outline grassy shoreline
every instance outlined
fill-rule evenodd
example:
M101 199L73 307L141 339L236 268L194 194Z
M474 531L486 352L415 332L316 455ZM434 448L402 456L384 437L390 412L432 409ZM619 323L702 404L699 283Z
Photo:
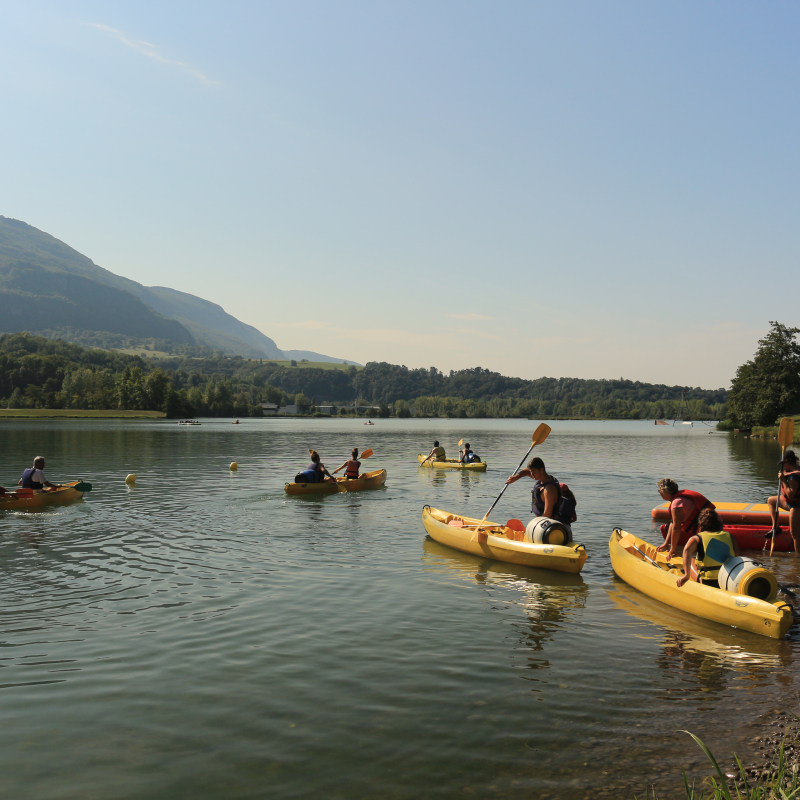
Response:
M92 419L100 418L109 419L166 419L165 413L160 411L145 411L102 409L93 410L79 409L0 409L0 419L52 419L59 418Z
M772 426L753 426L748 433L751 438L776 439L778 434L778 425ZM792 415L795 422L793 444L800 444L800 415ZM718 424L717 429L725 431L734 431L733 424L726 420Z

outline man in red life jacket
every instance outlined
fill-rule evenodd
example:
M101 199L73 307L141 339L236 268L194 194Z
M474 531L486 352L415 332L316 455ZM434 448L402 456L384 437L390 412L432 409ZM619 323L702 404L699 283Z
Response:
M665 537L665 542L656 549L660 551L667 550L670 559L677 553L682 553L685 545L688 541L697 531L697 518L700 512L706 508L715 509L714 505L700 493L692 490L679 490L676 482L668 477L658 481L658 489L662 499L670 503L671 523L662 525L661 530Z

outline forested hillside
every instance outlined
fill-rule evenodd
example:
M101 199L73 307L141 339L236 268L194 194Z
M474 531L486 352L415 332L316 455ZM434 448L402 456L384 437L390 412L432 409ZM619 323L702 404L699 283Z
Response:
M399 416L420 416L501 417L590 416L616 418L671 418L677 413L683 391L688 405L687 419L719 419L725 416L726 391L662 386L624 380L593 380L540 378L534 381L507 377L478 367L446 375L435 369L415 369L383 363L369 363L363 370L299 368L267 361L224 356L193 357L185 355L161 359L149 359L23 334L0 335L0 408L73 408L165 410L170 416L235 415L261 414L260 402L323 404L336 403L392 406Z

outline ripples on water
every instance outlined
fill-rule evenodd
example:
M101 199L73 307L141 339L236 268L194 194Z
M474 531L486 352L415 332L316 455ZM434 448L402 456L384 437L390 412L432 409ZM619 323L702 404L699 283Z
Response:
M426 540L419 513L424 502L481 517L528 446L535 421L380 421L373 429L351 420L246 420L239 426L216 420L191 429L165 422L1 421L4 483L11 486L35 454L46 455L50 480L84 477L96 487L83 502L39 512L0 514L3 601L0 610L0 787L4 796L32 798L429 797L625 797L655 781L663 797L677 790L681 767L705 774L702 756L680 729L697 731L721 755L746 750L758 716L795 698L796 632L785 643L727 629L675 612L625 586L611 572L606 543L615 524L656 540L648 512L659 501L654 482L665 474L718 499L749 500L774 492L777 446L699 430L672 430L641 423L558 423L539 453L579 497L577 535L591 555L581 577L492 563ZM388 469L386 489L356 494L288 498L281 488L306 463L308 447L317 447L330 469L344 461L353 445L376 450L364 467ZM419 470L414 459L438 438L450 449L464 436L490 464L485 475ZM495 516L527 518L529 488L510 486ZM798 581L795 557L776 554L769 562L787 583ZM124 476L133 471L140 477L135 488L125 487Z

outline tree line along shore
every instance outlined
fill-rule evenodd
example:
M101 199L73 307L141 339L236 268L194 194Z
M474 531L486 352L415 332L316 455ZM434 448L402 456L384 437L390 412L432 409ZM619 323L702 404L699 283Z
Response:
M345 365L335 369L223 355L196 357L183 354L157 358L93 348L24 333L0 334L0 410L110 410L163 412L167 417L220 416L262 416L262 402L297 407L312 415L323 405L344 406L337 412L354 413L354 407L374 416L482 418L515 417L630 419L672 418L683 409L686 419L715 420L725 417L728 391L650 384L626 380L592 380L544 377L533 380L509 377L478 367L445 374L435 368L415 369L374 361L361 368Z
M795 339L800 330L772 321L769 333L759 341L755 357L738 368L730 389L715 390L632 381L542 377L532 380L505 376L480 367L444 373L435 368L417 369L375 361L362 368L345 364L320 367L303 362L274 361L216 354L199 356L182 353L155 358L97 348L24 333L0 334L0 412L83 411L158 412L172 418L202 416L262 416L264 403L296 407L300 413L328 416L333 405L337 414L438 418L649 419L722 420L718 429L752 428L755 435L769 436L780 415L800 414L800 347Z

